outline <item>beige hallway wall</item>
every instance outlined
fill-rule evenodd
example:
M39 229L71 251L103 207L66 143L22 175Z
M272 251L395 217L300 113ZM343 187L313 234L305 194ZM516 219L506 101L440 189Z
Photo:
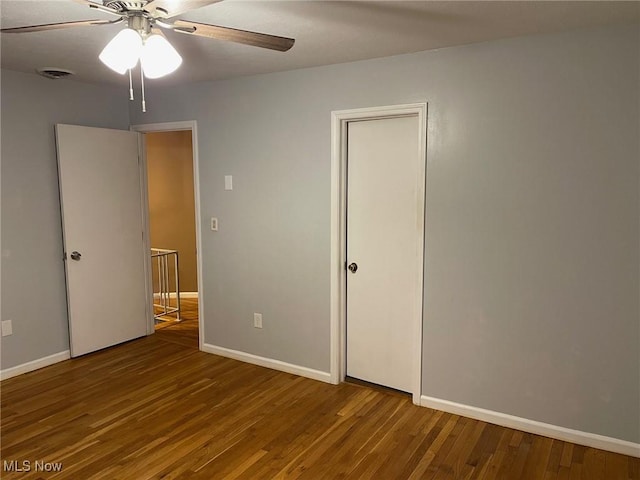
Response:
M186 131L146 133L145 138L146 142L149 206L150 234L152 248L174 249L179 251L179 268L180 290L184 292L196 292L197 287L196 233L191 131Z

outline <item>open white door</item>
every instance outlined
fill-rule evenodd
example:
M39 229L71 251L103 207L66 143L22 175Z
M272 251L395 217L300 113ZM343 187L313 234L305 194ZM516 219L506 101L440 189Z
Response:
M146 335L147 329L145 287L145 253L143 249L143 228L140 181L138 163L138 140L135 132L67 125L56 125L58 162L66 270L71 356L75 357L113 345Z

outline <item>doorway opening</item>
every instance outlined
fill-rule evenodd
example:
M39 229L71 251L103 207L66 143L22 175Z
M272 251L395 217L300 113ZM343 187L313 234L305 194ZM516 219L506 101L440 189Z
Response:
M151 262L155 329L158 330L172 325L176 322L194 322L197 329L197 313L194 318L193 303L197 307L198 294L195 213L195 200L193 176L193 157L190 131L175 131L151 132L144 134L146 158L149 235L151 246Z
M197 187L197 150L195 122L132 126L133 130L140 132L141 169L147 234L145 238L149 253L147 265L147 289L151 305L148 332L161 336L163 340L200 348L203 342L201 284L200 235Z

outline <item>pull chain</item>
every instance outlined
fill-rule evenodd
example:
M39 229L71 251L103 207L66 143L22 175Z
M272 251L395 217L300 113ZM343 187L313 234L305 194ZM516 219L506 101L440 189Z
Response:
M142 101L142 112L145 113L146 111L145 93L144 80L144 75L142 67L142 65L140 69L141 75L141 81Z
M132 81L132 72L130 68L129 70L129 90L130 96L129 100L132 101L134 100L133 88Z

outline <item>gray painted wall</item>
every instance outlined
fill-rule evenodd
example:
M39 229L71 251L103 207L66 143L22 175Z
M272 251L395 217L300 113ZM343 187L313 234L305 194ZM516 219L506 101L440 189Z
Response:
M1 367L5 369L67 350L69 346L61 228L54 129L55 123L63 123L127 129L129 124L126 85L121 89L93 86L68 80L50 80L34 75L2 70L1 77L2 116L1 147L1 201L2 229L1 233L2 263L1 319L13 319L13 336L2 337Z
M639 169L639 30L625 27L514 39L369 61L173 88L148 85L148 114L141 114L137 102L131 105L131 124L197 119L199 134L206 332L205 342L325 371L329 370L329 224L330 114L332 110L423 101L429 101L423 394L634 442L640 442ZM60 122L127 129L129 119L126 89L101 88L70 81L55 82L32 75L2 71L2 319L14 320L14 335L2 338L2 369L68 349L68 341L53 125ZM252 312L264 313L264 330L252 329ZM219 216L220 232L207 230L209 216ZM234 175L234 191L223 191L226 174Z
M131 106L132 124L197 119L199 138L206 334L204 342L325 371L329 371L330 147L330 114L332 110L425 101L429 102L427 181L423 394L633 442L640 442L639 171L639 31L636 26L520 38L347 64L171 88L148 85L147 115ZM252 329L252 312L264 313L264 330ZM220 232L207 230L209 216L219 217ZM234 191L224 191L224 175L234 175Z

